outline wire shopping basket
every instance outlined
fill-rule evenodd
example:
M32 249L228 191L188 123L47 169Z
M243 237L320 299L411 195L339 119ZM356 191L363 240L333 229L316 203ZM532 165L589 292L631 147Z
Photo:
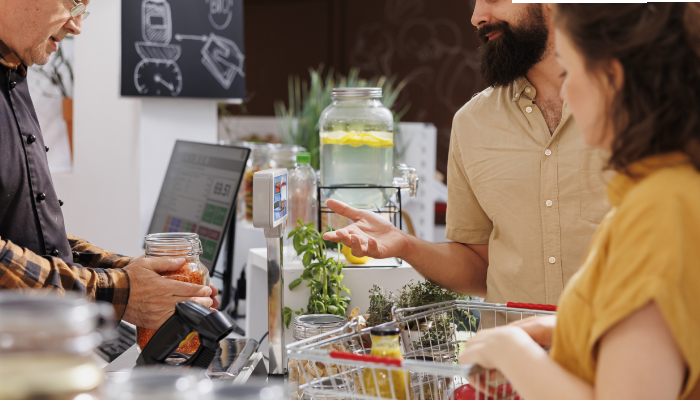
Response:
M287 346L292 397L302 400L373 399L418 400L462 400L481 399L496 400L519 399L503 376L496 371L486 370L474 365L457 365L457 359L461 346L480 329L497 326L530 316L554 314L555 307L517 303L499 304L457 300L418 307L392 310L394 322L400 326L400 339L404 360L368 355L371 344L370 328L359 330L356 319L342 327Z

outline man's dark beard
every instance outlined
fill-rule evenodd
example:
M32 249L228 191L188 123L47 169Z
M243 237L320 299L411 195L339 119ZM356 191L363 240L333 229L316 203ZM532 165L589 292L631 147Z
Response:
M511 28L509 24L505 22L492 23L479 28L478 35L483 44L480 48L481 60L480 70L483 78L489 86L498 87L507 86L519 78L525 76L534 65L541 61L546 50L549 31L539 3L528 10L525 20L518 26ZM485 36L494 31L500 31L501 35L492 41Z

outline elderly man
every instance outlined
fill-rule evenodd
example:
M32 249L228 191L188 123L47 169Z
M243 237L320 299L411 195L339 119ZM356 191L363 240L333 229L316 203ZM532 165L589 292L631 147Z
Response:
M558 95L563 77L553 55L553 27L550 21L551 6L540 4L514 4L506 0L491 1L477 0L472 18L481 40L482 75L490 87L472 98L456 115L453 122L448 170L447 238L453 242L441 244L428 243L400 232L384 219L334 201L327 202L331 209L356 221L352 226L324 235L326 239L344 242L355 255L382 258L393 256L401 257L428 279L457 292L485 296L487 301L502 303L508 301L555 304L569 278L578 270L591 237L609 207L605 199L605 181L601 173L605 159L602 153L586 146L569 111Z
M82 21L87 16L86 7L90 0L30 0L24 1L0 0L0 122L0 288L23 290L45 289L82 292L90 299L112 302L118 317L141 327L157 328L173 313L176 302L191 300L208 307L215 306L215 288L164 279L157 273L179 269L184 263L185 259L131 259L101 249L78 238L67 236L60 207L62 203L56 195L49 171L45 146L29 93L26 78L28 66L47 63L52 52L57 51L60 41L68 34L77 35L81 33Z

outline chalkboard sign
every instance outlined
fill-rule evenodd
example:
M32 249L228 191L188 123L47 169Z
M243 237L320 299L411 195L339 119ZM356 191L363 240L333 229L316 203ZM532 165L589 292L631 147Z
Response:
M245 78L243 36L243 0L122 0L122 23L121 96L175 97L228 99L245 97Z

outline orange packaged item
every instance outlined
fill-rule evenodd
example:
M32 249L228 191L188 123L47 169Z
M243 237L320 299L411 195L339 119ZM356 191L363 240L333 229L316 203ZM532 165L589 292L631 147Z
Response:
M202 252L201 243L197 234L193 233L159 233L146 235L146 257L186 258L186 263L179 270L160 273L164 278L209 286L209 276L208 269L199 260L199 256ZM191 334L181 342L176 352L183 354L191 354L195 353L200 344L197 334ZM137 345L142 350L154 335L156 330L137 327L136 338Z

